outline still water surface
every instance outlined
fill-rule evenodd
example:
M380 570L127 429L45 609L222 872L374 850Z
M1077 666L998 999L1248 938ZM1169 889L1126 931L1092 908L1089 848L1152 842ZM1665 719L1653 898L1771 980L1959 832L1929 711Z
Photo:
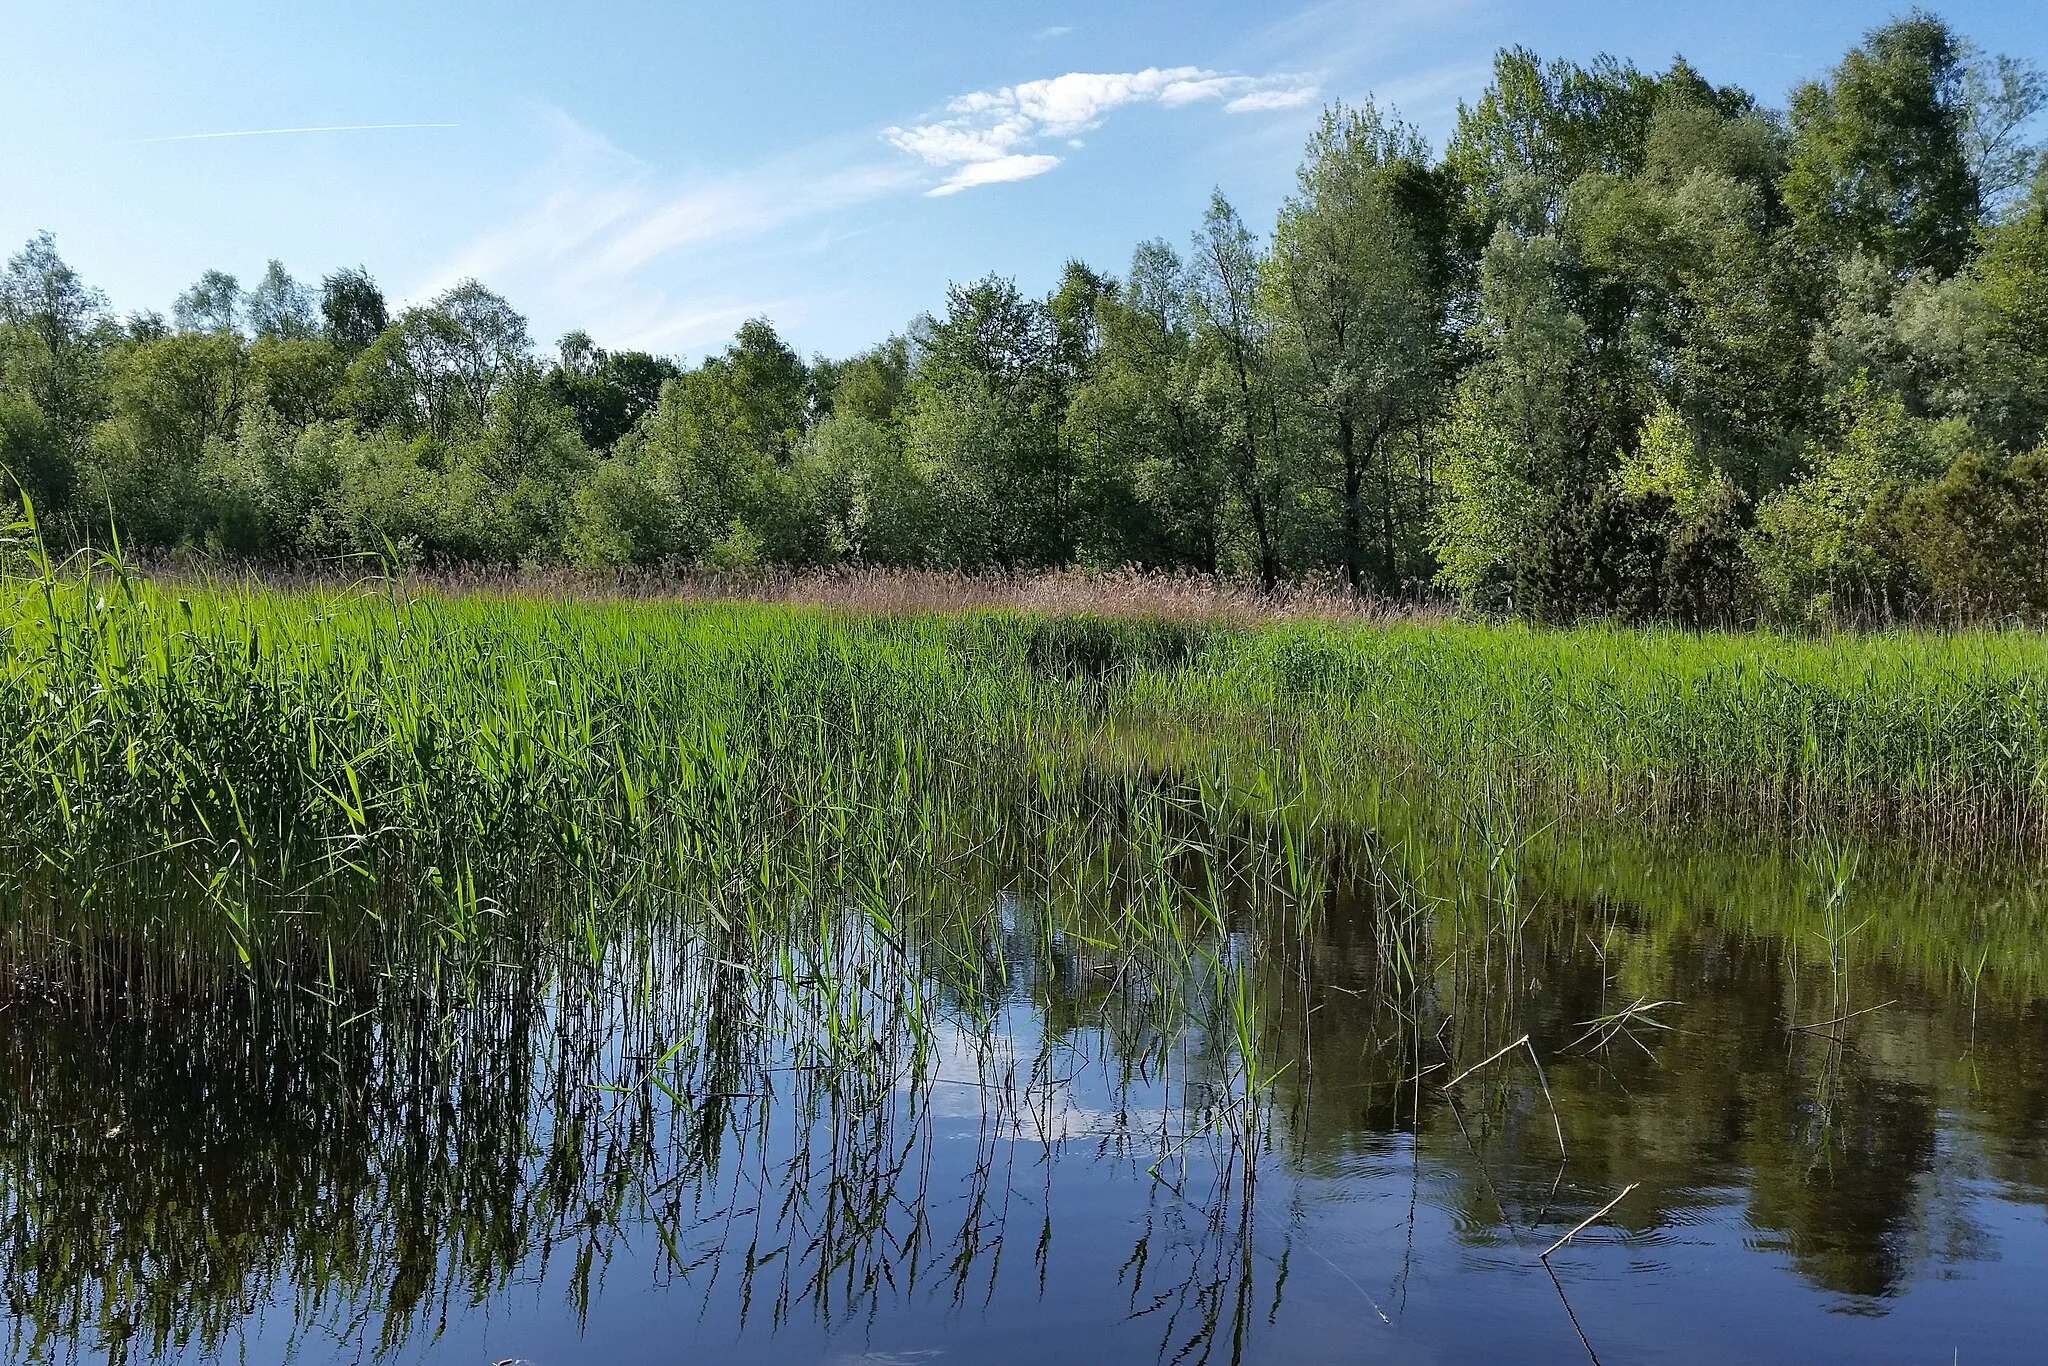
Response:
M2021 1362L2048 1356L2048 997L2028 944L2038 882L2024 870L1937 872L1871 853L1820 867L1791 846L1612 847L1555 835L1479 905L1477 928L1412 936L1420 980L1393 986L1387 894L1354 852L1325 850L1329 882L1300 934L1241 917L1172 966L1114 954L1057 927L1022 881L999 887L972 984L933 969L923 996L876 986L917 969L890 944L849 932L816 959L642 942L633 971L602 991L568 973L530 976L469 1006L312 1011L226 992L202 1003L78 1002L18 981L0 1011L0 1257L10 1361L586 1362ZM1542 1250L1620 1195L1610 1211L1544 1260Z

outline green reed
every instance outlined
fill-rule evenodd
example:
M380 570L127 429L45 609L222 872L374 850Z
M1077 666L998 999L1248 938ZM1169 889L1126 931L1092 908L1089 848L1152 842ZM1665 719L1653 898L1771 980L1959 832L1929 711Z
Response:
M100 945L153 982L215 960L328 986L404 963L427 974L473 975L546 939L572 942L660 889L711 904L808 901L854 883L883 925L905 869L933 867L987 830L1009 862L1081 878L1100 851L1063 842L1059 829L1108 802L1161 867L1176 858L1133 782L1169 778L1174 804L1214 826L1243 815L1272 825L1284 881L1308 899L1301 847L1324 822L1358 823L1388 782L1456 795L1489 855L1496 891L1512 894L1519 836L1497 830L1504 811L1696 812L1755 823L1902 825L1968 844L2039 836L2048 750L2038 712L2048 669L2036 634L1786 637L1473 625L1260 627L983 613L891 616L734 604L688 606L414 594L382 580L344 591L169 587L134 577L114 558L50 565L22 526L0 595L0 863L31 909L11 923L17 943ZM1172 939L1184 932L1131 902L1109 935Z

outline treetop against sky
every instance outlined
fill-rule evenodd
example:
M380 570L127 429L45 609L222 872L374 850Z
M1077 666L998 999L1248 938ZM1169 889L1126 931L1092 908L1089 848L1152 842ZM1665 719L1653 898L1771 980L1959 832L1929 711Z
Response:
M53 231L68 259L124 308L163 307L206 268L253 278L276 256L302 278L361 262L401 301L422 300L469 276L519 301L542 339L584 327L604 346L697 356L715 349L745 317L771 315L799 350L844 354L905 323L957 281L997 270L1036 292L1053 287L1068 256L1119 264L1135 241L1183 229L1221 185L1253 222L1271 221L1323 104L1373 95L1443 147L1460 101L1484 87L1493 50L1511 44L1582 61L1605 51L1657 70L1680 52L1717 82L1738 83L1772 104L1898 7L1847 0L1788 6L1756 0L1674 7L1603 1L1509 5L1468 0L1246 4L1153 0L1102 6L607 3L581 6L368 3L274 7L239 1L196 12L125 2L10 5L0 68L0 242ZM1955 3L1942 16L1992 51L2041 54L2048 25L2024 3Z

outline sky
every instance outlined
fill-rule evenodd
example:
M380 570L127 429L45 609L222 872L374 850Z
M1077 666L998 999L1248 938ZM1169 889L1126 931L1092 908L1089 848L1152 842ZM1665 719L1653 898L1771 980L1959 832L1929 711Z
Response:
M1840 0L1591 0L1519 4L1478 0L1095 0L1091 3L559 0L150 3L0 0L0 251L50 230L62 255L123 312L169 305L206 268L225 269L252 285L273 256L304 281L349 264L366 267L399 305L473 277L512 300L543 345L578 327L604 346L694 357L719 348L745 318L767 315L799 352L848 355L942 306L948 284L996 272L1043 293L1074 256L1115 274L1144 238L1184 242L1219 187L1255 229L1271 223L1322 105L1372 95L1441 146L1502 45L1585 61L1604 51L1659 70L1681 53L1713 81L1741 84L1772 105L1903 6ZM2048 63L2048 7L2037 0L1974 0L1934 8L1984 48Z

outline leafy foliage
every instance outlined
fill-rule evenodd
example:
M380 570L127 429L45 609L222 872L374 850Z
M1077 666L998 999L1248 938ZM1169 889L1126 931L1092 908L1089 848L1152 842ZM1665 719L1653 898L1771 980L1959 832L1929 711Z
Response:
M1119 280L1073 260L1043 297L997 275L954 286L934 314L852 358L802 357L762 318L695 365L570 334L544 360L513 305L474 280L395 311L360 267L303 286L273 260L253 285L209 270L169 310L117 319L40 235L0 275L0 492L30 496L51 539L284 558L354 554L508 563L916 566L1005 572L1067 566L1342 583L1351 593L1449 592L1473 609L1718 623L2048 612L2027 542L2038 449L2048 434L2048 174L2036 136L2048 81L2031 63L1982 53L1936 17L1917 11L1873 29L1779 112L1679 61L1657 73L1606 56L1581 64L1503 50L1439 158L1393 111L1367 100L1326 110L1269 234L1249 225L1219 190L1185 246L1144 242Z

